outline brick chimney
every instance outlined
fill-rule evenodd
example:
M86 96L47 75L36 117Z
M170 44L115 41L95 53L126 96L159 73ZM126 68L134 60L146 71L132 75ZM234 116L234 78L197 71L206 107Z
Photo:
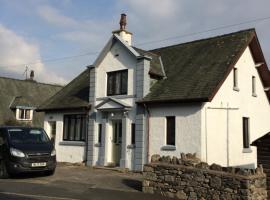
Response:
M127 42L127 44L131 46L132 42L132 33L127 31L126 29L127 21L127 15L123 13L122 15L121 13L120 23L119 21L120 27L120 29L112 32L114 34L116 34L120 36L123 40Z

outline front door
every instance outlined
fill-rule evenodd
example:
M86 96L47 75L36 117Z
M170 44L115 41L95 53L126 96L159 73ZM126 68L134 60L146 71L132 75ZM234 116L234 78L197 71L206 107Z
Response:
M52 142L54 143L52 144L55 144L56 132L56 121L49 121L49 132L50 130L49 135L50 137Z
M112 122L113 133L112 142L112 160L116 167L120 165L121 154L122 138L122 124L121 120L117 120Z

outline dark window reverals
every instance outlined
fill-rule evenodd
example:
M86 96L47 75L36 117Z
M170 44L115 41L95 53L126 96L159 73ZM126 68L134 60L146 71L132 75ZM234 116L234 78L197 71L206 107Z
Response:
M79 114L75 114L73 115L64 115L64 129L63 140L66 141L85 141L85 138L87 130L86 119L86 115Z
M135 144L135 123L132 123L131 126L131 144Z
M233 70L233 84L234 88L237 88L238 86L238 70L239 69L235 68Z
M248 148L250 147L249 136L249 118L245 117L243 117L243 146L244 148Z
M98 143L100 143L101 145L102 135L102 124L99 124L98 127Z
M128 70L123 70L119 71L109 72L107 74L107 95L109 96L118 95L122 95L127 94L128 75Z
M166 144L169 145L175 145L175 116L169 116L167 117L166 118L166 123L167 127L166 134Z

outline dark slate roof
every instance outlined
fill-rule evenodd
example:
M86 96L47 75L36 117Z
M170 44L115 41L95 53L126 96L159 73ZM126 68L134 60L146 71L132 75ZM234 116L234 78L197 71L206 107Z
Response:
M84 108L88 108L89 106L89 94L90 74L89 69L87 69L74 79L67 85L61 90L46 102L39 107L38 109L39 111L54 110L73 109Z
M21 80L3 77L0 77L0 94L1 98L0 99L0 125L4 123L7 120L15 120L15 110L16 106L31 107L37 108L43 101L45 101L57 92L62 88L62 86L49 84L40 83L32 81ZM34 112L33 123L34 126L43 126L43 113L38 113Z
M220 83L225 79L228 72L233 65L238 59L253 37L255 33L254 29L247 30L229 34L201 40L150 50L150 52L161 55L166 77L165 79L157 81L152 87L149 94L145 96L141 102L184 101L208 101L217 88Z
M150 62L150 70L149 72L150 74L158 76L163 77L165 76L160 55L157 54L149 51L146 51L142 49L136 48L138 47L133 47L140 55L144 56L148 56L152 58Z

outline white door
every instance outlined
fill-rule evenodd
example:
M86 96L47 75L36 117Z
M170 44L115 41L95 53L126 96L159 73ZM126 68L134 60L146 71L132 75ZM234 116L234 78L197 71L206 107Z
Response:
M49 121L49 133L48 133L50 137L50 138L53 142L53 144L55 144L56 134L56 121Z
M120 165L121 154L122 138L122 124L121 120L116 120L112 122L112 134L113 132L112 139L112 160L116 167Z

